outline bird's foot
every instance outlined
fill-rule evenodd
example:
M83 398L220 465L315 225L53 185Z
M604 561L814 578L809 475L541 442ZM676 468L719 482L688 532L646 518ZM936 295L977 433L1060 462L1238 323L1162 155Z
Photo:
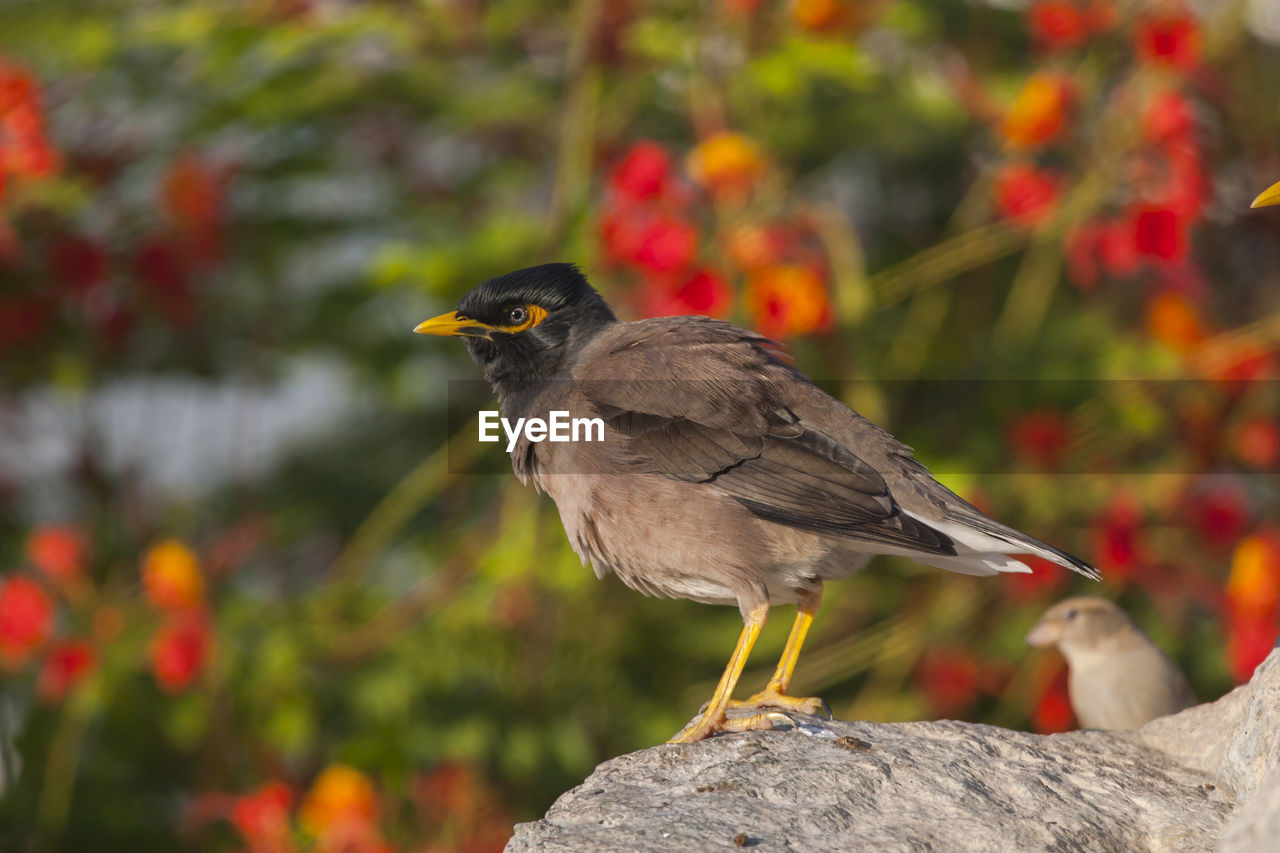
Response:
M792 726L794 721L779 712L768 712L736 717L728 717L723 711L717 716L704 713L671 738L667 743L693 743L719 734L773 729L777 721Z
M766 689L744 700L730 700L727 706L731 709L755 709L772 707L815 716L823 716L829 719L833 716L830 708L824 700L818 697L791 697L773 687L766 687Z

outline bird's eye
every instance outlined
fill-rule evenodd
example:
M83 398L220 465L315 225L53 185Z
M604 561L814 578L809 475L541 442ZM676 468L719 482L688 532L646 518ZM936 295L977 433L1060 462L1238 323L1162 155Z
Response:
M1068 621L1073 620L1077 615L1077 610L1073 609L1069 609L1064 615L1064 619Z
M517 306L508 310L506 316L506 320L509 325L516 326L521 325L527 321L529 316L528 308L522 306Z

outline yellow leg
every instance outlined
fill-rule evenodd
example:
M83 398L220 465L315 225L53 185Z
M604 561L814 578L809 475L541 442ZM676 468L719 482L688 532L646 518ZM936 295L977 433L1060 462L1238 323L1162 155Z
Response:
M706 738L720 731L738 731L746 729L736 721L731 725L727 720L725 712L734 689L752 649L767 618L769 604L761 604L749 613L733 653L707 707L699 719L673 737L668 743L692 743ZM765 720L757 723L754 728L767 728Z
M774 674L763 691L744 700L728 702L727 707L777 707L809 714L815 714L825 710L825 703L817 697L798 698L787 695L800 651L821 600L821 587L817 592L803 600L798 606L796 619Z

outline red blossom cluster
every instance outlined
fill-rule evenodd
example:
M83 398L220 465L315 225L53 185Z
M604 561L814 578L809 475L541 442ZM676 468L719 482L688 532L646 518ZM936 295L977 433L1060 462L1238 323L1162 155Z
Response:
M1238 542L1233 552L1230 573L1226 586L1227 626L1227 659L1233 676L1240 682L1248 681L1255 669L1277 643L1280 632L1280 532L1270 526L1265 526Z
M13 573L0 579L0 668L11 672L19 670L35 657L41 659L36 688L38 696L47 703L57 703L94 670L98 656L94 643L70 632L60 633L58 629L58 601L73 603L82 598L89 555L85 540L75 528L63 525L46 525L35 530L27 539L26 561L37 570L37 574Z
M61 157L48 140L40 104L41 93L33 77L27 72L0 58L0 198L8 177L43 178L52 175L61 167Z
M1134 117L1141 144L1113 168L1125 173L1121 194L1090 219L1076 224L1065 237L1068 274L1081 290L1094 291L1104 279L1141 280L1147 291L1146 324L1153 337L1179 353L1190 354L1209 331L1201 315L1206 287L1191 252L1193 229L1203 218L1209 185L1195 107L1185 90L1200 61L1200 23L1178 3L1165 3L1143 12L1128 25L1133 54L1141 67L1159 73L1160 89L1140 96L1131 82L1119 83L1111 98L1102 101L1103 119ZM1019 227L1034 228L1051 217L1070 181L1057 169L1034 162L1041 157L1061 161L1055 150L1070 139L1073 126L1087 119L1078 115L1078 82L1055 66L1031 74L1004 115L998 130L1013 158L996 169L993 184L994 208L1000 217ZM1028 7L1027 23L1033 42L1049 55L1079 48L1116 29L1120 19L1115 4L1106 0L1041 0Z
M637 280L637 308L645 317L695 313L723 318L734 309L738 294L723 270L732 267L743 277L742 303L753 325L771 338L809 334L829 326L831 314L822 262L804 246L803 229L759 222L750 215L749 203L754 191L769 172L769 163L757 144L742 134L719 131L698 144L687 156L689 182L677 175L670 151L654 141L635 142L612 167L599 231L606 264L629 273ZM710 215L716 207L732 212L732 224L724 227L712 247L703 247L704 230L696 217L701 212ZM700 260L708 251L717 251L723 262L715 264Z
M232 823L251 853L291 853L297 849L321 853L390 853L395 849L383 836L378 823L384 812L381 797L371 777L349 765L335 762L318 774L299 804L294 787L284 779L271 779L250 792L237 795L206 793L197 797L190 810L197 823L221 819ZM437 853L498 853L511 835L512 820L468 765L448 760L432 770L409 779L409 793L421 823L435 841L428 846L415 849Z
M1068 692L1068 681L1069 673L1066 666L1060 664L1055 675L1038 698L1031 716L1031 729L1039 734L1051 734L1069 731L1077 727Z
M172 329L185 329L195 321L197 308L197 283L201 272L222 259L224 241L226 172L193 153L176 156L162 175L157 192L157 209L162 215L162 222L123 251L109 251L102 241L70 225L57 231L34 248L48 272L49 289L0 296L0 353L39 342L59 316L88 328L103 351L115 351L129 338L140 317L149 312ZM22 249L14 240L10 247L15 258Z
M144 591L149 602L161 615L163 620L153 637L149 649L152 672L159 686L167 692L176 693L188 688L206 667L211 650L212 636L204 600L204 579L199 560L194 553L178 540L168 540L151 547L144 557L141 568Z
M116 605L101 602L88 576L89 550L85 538L76 528L66 525L47 525L36 528L27 539L26 560L39 571L37 576L17 572L0 579L0 666L13 672L35 657L43 660L37 682L38 695L47 702L57 702L96 668L100 652L122 633L124 618ZM203 578L197 557L181 543L171 539L150 549L144 557L141 572L145 596L163 618L149 645L149 660L155 680L166 692L178 692L191 685L207 664L212 644L210 621L205 607ZM67 621L88 622L92 641L71 632L58 634L59 601L66 605Z
M982 661L968 653L954 648L938 648L928 649L916 666L915 677L933 716L940 719L956 719L983 695L996 695L1004 688L1012 673L1011 667L1003 663Z

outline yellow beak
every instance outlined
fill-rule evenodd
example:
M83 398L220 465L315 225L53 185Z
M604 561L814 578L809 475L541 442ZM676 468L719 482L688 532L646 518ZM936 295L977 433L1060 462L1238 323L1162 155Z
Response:
M444 336L456 336L489 337L492 327L471 319L460 317L454 312L449 312L422 322L413 329L414 333Z
M1280 181L1265 190L1252 201L1251 208L1255 208L1280 204Z

